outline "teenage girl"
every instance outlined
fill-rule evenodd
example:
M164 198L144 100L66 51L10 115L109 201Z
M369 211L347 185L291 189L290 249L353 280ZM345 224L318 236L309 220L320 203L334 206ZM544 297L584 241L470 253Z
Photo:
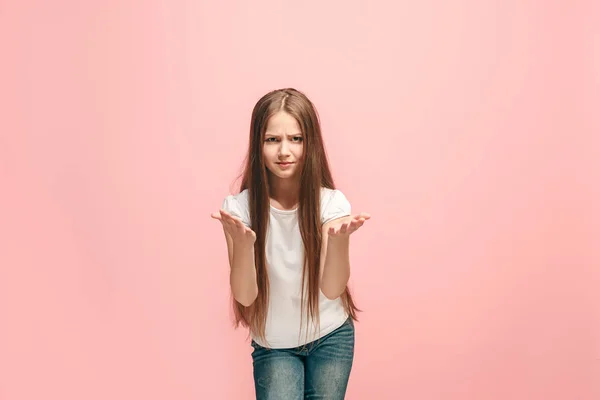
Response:
M351 207L343 193L335 188L327 159L316 109L304 94L294 89L280 89L266 94L257 103L252 112L247 160L239 194L227 196L220 211L211 215L221 222L226 238L230 268L230 280L236 323L248 328L252 339L252 356L256 398L260 400L331 399L344 399L354 356L354 324L358 310L347 287L350 274L349 237L371 217L367 214L351 215Z

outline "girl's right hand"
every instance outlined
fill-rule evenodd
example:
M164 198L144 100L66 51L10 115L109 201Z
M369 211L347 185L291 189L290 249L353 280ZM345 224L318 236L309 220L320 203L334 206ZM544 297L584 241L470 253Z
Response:
M246 226L239 218L235 217L223 210L220 210L219 213L212 213L211 217L220 221L224 229L231 237L234 243L240 245L253 246L256 239L256 235L254 231Z

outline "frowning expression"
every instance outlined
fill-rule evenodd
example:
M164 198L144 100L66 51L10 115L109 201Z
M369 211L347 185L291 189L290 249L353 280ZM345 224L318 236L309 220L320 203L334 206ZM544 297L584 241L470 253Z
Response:
M302 170L304 158L304 136L296 119L291 115L284 111L279 111L270 118L268 122L264 137L263 151L263 155L266 168L275 176L282 179L298 178Z

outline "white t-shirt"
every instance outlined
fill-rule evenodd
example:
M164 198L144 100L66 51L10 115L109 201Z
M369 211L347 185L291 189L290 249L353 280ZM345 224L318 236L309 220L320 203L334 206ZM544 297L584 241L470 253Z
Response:
M269 224L266 236L266 260L270 286L269 303L265 331L267 343L263 343L259 338L252 336L256 343L264 347L279 348L290 348L297 347L318 339L341 326L348 317L340 298L329 300L321 291L319 297L320 325L317 330L309 317L308 336L306 330L307 320L306 311L303 316L301 325L301 295L302 265L304 250L296 210L279 210L271 205ZM322 188L320 201L321 209L321 220L323 224L337 218L351 215L351 206L341 191ZM224 210L239 218L250 228L251 221L248 204L248 193L245 189L240 194L227 196L222 204Z

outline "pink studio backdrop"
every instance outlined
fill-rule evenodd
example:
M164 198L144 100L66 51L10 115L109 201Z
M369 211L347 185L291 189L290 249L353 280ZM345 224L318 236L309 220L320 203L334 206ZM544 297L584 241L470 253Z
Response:
M306 92L318 105L335 178L357 211L369 211L374 217L352 240L352 286L362 312L348 399L551 400L600 399L600 119L600 5L593 1L262 1L256 2L178 1L3 1L0 7L0 400L193 399L253 399L250 351L244 332L231 329L226 250L220 226L208 216L231 190L245 153L251 106L267 90L291 85Z

